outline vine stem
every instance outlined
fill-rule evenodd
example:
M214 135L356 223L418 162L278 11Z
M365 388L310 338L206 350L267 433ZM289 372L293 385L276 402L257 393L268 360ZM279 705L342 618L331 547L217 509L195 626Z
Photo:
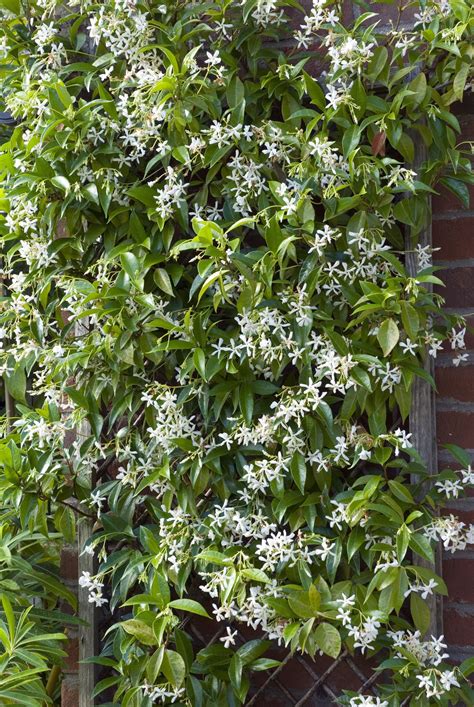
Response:
M47 681L46 688L46 692L48 697L52 697L60 675L61 669L59 665L53 665ZM45 707L46 707L47 703L45 701Z

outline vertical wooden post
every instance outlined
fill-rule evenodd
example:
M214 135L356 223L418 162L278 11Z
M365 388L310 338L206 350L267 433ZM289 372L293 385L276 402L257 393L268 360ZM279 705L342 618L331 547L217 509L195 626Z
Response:
M94 701L92 696L95 684L95 666L90 663L84 663L84 659L89 659L97 653L96 609L94 604L89 602L89 593L87 588L78 586L78 617L85 622L79 629L79 707L93 707ZM92 576L95 572L95 563L93 555L84 552L85 545L92 535L93 529L93 520L81 515L78 524L77 536L78 556L78 572L79 577L85 572L89 572ZM90 425L85 421L77 431L81 439L87 437L91 432ZM74 331L76 336L84 335L88 331L87 324L80 321L76 325ZM91 488L94 479L91 474Z
M79 707L91 707L95 704L92 695L95 684L94 676L95 672L95 665L81 662L97 654L96 612L94 604L88 602L88 589L78 586L78 616L87 624L79 626ZM78 524L77 540L78 544L78 567L79 577L84 571L94 575L94 559L92 555L83 552L84 546L92 533L92 521L82 516Z
M6 386L5 379L3 383L4 391L5 413L5 425L6 433L9 434L12 430L12 420L14 416L15 412L14 401ZM0 282L0 295L4 297L6 293L3 278ZM3 267L3 258L1 263Z
M435 400L435 392L429 382L420 377L416 377L413 382L411 412L409 418L409 426L412 436L411 440L412 444L418 451L427 468L428 474L433 475L437 473L437 454ZM429 197L430 221L416 237L407 234L405 242L406 250L406 267L409 275L415 277L419 270L417 254L415 250L416 245L432 247L431 208L431 198ZM442 596L433 594L426 598L432 615L428 631L429 635L440 636L443 632L443 625ZM415 146L415 157L413 168L418 174L427 160L427 151L425 146L417 134L414 138ZM434 563L430 563L422 558L416 558L416 564L429 568L441 576L442 566L442 553L440 545L436 551ZM430 375L434 377L434 361L425 350L424 368ZM424 489L429 490L431 483L429 478L424 485ZM426 285L431 291L432 285Z

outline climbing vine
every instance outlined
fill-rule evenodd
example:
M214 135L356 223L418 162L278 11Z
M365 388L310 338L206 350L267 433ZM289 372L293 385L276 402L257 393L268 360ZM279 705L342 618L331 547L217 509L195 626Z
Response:
M4 127L0 157L2 272L0 367L16 409L5 423L2 443L0 588L3 598L1 693L15 704L43 705L56 699L47 671L60 662L65 619L58 602L75 600L57 579L58 547L74 540L76 524L85 513L95 518L95 533L82 551L95 555L98 570L79 579L107 618L98 659L107 673L95 690L123 707L171 704L196 707L244 704L255 673L279 665L267 652L273 643L316 657L320 651L335 659L343 649L379 656L380 668L392 676L379 684L379 698L347 693L340 703L389 707L474 702L468 678L474 663L452 667L442 638L425 634L430 624L429 594L447 592L443 580L418 560L432 561L437 542L452 552L474 542L474 531L452 516L439 516L436 508L474 483L466 453L451 446L454 464L425 485L426 469L406 430L415 377L430 379L424 359L450 349L456 364L463 360L465 326L460 318L442 311L441 281L430 250L415 240L429 219L429 197L443 185L466 203L473 173L453 108L472 87L472 7L463 0L411 3L405 8L413 22L384 21L369 3L356 4L354 13L333 1L255 0L206 2L1 0L1 109L12 117ZM193 615L211 635L223 625L226 630L206 649L198 646L184 619ZM236 641L240 627L253 628L256 637L242 645ZM417 262L417 273L406 272L406 242ZM15 631L32 637L31 649L20 651ZM18 594L18 566L28 579L28 592ZM415 160L421 144L427 159Z

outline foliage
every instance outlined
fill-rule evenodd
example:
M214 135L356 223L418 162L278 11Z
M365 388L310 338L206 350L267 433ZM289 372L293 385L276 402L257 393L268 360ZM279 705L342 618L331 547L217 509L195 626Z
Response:
M452 107L470 85L472 10L465 0L420 3L413 29L381 29L378 14L370 11L343 23L340 3L316 1L307 14L295 0L257 0L202 2L113 0L73 2L2 0L2 98L17 125L5 131L0 160L3 187L1 224L5 287L1 313L1 370L17 411L1 445L2 501L15 545L11 560L3 557L2 572L18 560L18 543L31 543L40 562L59 532L69 542L76 532L72 498L97 517L96 533L84 551L97 553L97 574L80 578L94 603L112 612L101 659L110 672L95 691L114 690L113 704L243 705L253 673L277 665L264 655L273 641L313 656L320 651L336 659L342 646L368 654L385 649L391 655L380 667L392 670L392 681L380 687L382 698L346 695L350 705L443 704L474 701L467 679L471 666L448 667L442 638L422 638L430 624L427 596L446 591L443 580L416 560L431 561L437 541L454 551L473 541L474 533L455 518L438 518L436 507L474 481L463 451L452 448L462 471L443 471L431 490L423 483L427 473L405 429L414 378L430 378L423 360L448 345L459 364L464 346L461 320L444 312L429 248L415 243L429 217L429 196L442 184L466 202L472 176ZM213 635L212 621L226 622L226 633L201 651L183 620L191 613ZM242 624L265 635L236 647L236 630ZM40 595L49 610L60 592L57 582ZM418 270L408 272L404 256L406 236ZM20 656L16 664L42 667L45 657ZM425 160L415 164L417 145L423 145Z

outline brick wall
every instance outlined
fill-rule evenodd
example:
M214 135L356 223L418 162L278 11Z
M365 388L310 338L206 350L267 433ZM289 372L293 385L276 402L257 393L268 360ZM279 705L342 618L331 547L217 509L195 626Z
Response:
M447 309L465 314L468 327L466 342L469 359L457 367L453 364L451 352L446 350L439 355L436 364L437 396L436 401L437 430L439 467L444 468L450 464L449 454L441 446L446 443L455 443L465 448L474 459L474 208L474 189L471 189L471 210L462 209L459 201L447 192L435 197L433 204L433 245L439 249L434 256L436 264L442 266L441 277L446 285L444 293ZM444 633L450 645L450 654L459 661L474 654L474 549L443 555L443 574L448 586L449 597L444 604ZM474 523L474 493L466 499L452 500L447 511L457 515L466 523ZM474 140L474 111L459 115L464 140Z
M67 645L65 649L68 654L63 670L63 677L61 685L61 707L78 707L79 703L79 693L78 640L78 634L77 629L67 628L68 640ZM61 577L66 586L77 595L78 593L78 553L76 545L66 545L62 548L60 569ZM67 606L62 608L67 610Z

